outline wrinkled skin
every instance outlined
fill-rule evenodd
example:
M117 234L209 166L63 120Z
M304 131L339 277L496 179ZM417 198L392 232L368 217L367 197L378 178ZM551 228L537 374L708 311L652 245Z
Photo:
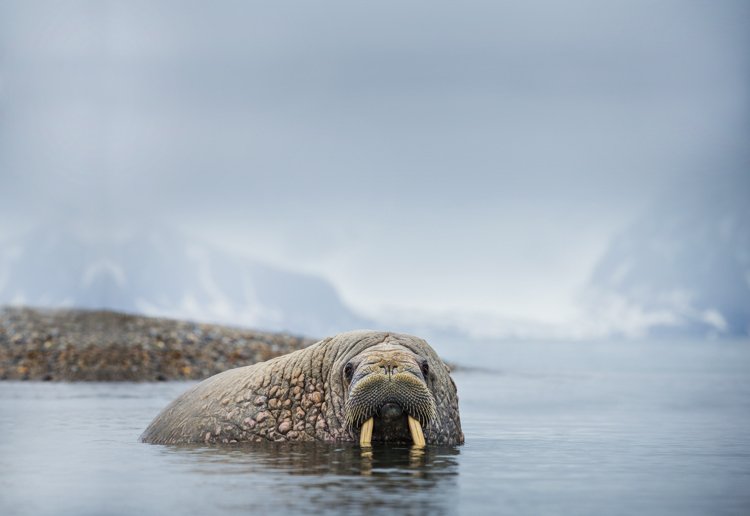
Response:
M359 331L340 334L323 340L307 348L265 362L226 371L205 380L176 399L159 414L141 436L142 441L152 443L227 443L253 441L359 441L359 427L366 418L374 418L373 442L411 442L406 416L411 416L422 424L426 444L463 444L456 389L448 368L424 340L407 335L367 331Z

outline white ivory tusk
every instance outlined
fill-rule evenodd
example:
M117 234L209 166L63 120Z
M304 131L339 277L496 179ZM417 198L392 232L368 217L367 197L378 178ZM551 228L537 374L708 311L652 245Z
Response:
M426 444L421 425L418 420L415 419L408 415L408 422L410 431L414 445L418 447L424 447Z
M360 446L365 447L371 446L372 434L373 433L374 421L372 417L363 423L360 432Z

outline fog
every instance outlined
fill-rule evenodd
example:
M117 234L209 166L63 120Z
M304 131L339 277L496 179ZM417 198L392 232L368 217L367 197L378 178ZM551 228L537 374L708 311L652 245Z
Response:
M742 250L748 239L748 159L750 69L748 61L750 8L746 2L471 2L459 4L427 2L274 4L255 2L2 2L0 12L0 303L81 304L75 294L44 292L50 269L85 276L92 266L56 264L57 246L44 259L28 260L30 249L41 249L32 235L57 234L87 242L78 254L117 265L103 269L132 287L137 262L114 261L111 240L121 234L142 234L154 228L184 234L184 245L200 243L215 252L328 281L351 310L372 321L449 320L491 333L528 324L598 333L628 312L632 325L616 331L647 330L656 312L669 324L696 317L718 332L747 333L750 316L750 262ZM617 238L635 239L667 216L696 215L698 220L737 220L730 243L716 251L737 266L713 268L699 285L663 285L651 298L667 299L674 288L693 292L674 306L643 302L643 289L618 289L614 310L592 322L591 289L601 286ZM700 285L717 283L739 285L726 303L739 314L736 329L716 302L703 307ZM203 308L187 311L179 301L156 312L199 317ZM680 256L681 282L701 259ZM241 317L242 305L222 312L228 322L256 322ZM683 239L695 222L676 233L664 226L659 238ZM730 216L720 210L725 194L734 199ZM706 184L718 185L719 195L702 196ZM670 266L649 257L642 268ZM687 206L671 202L685 197L695 201ZM726 324L710 322L714 309ZM148 288L159 290L158 273Z

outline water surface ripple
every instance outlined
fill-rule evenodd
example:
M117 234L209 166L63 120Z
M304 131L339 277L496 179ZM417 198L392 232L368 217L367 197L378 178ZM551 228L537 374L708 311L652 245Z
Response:
M190 383L130 384L64 384L0 382L0 514L68 515L107 514L242 514L265 511L348 513L362 511L419 514L531 514L750 515L750 347L747 342L716 344L702 342L667 345L640 342L627 350L614 345L588 348L578 344L534 344L510 347L496 345L459 357L484 369L456 371L466 442L462 447L420 449L376 446L367 451L350 444L269 444L219 447L146 445L137 438L154 415Z

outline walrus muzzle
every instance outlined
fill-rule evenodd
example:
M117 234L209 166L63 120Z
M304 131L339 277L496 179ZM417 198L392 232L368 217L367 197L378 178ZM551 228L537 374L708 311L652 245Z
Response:
M371 443L376 418L383 428L383 432L398 432L398 426L403 422L407 426L414 445L423 447L425 443L422 426L427 425L435 417L436 409L434 397L422 378L408 368L402 372L393 373L385 368L386 372L369 372L351 385L345 411L348 425L352 428L360 428L360 444L368 447Z

